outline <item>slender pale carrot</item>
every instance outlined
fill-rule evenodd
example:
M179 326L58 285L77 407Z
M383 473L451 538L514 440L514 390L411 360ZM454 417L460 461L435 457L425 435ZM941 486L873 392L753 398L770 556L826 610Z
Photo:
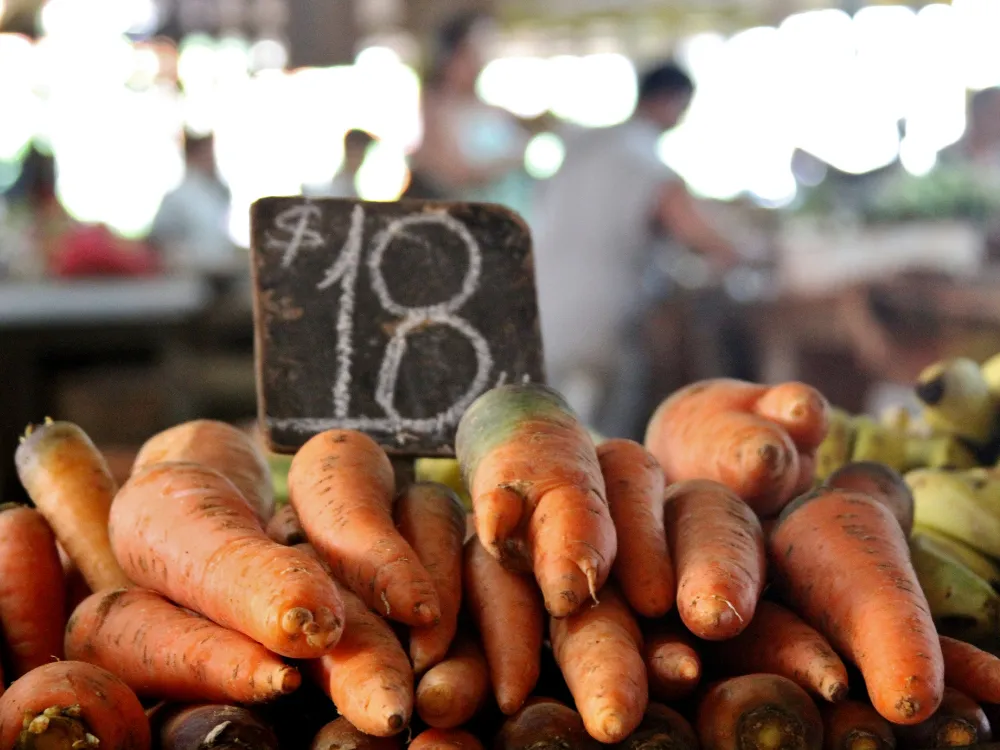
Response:
M552 389L536 384L498 386L479 397L462 416L456 436L456 452L473 500L477 533L484 547L507 566L521 570L532 569L542 591L547 611L555 617L567 616L596 596L613 566L617 545L615 529L606 500L605 485L591 437L560 395Z
M642 655L642 636L638 626L623 600L612 588L602 590L600 603L562 620L553 618L550 623L550 635L554 654L589 734L600 742L609 743L619 742L636 729L641 722L648 703L647 677Z
M346 718L341 717L325 725L316 736L310 746L310 750L403 750L403 742L400 736L386 737L376 737L365 734L352 725Z
M116 556L134 582L200 613L220 625L241 632L279 654L294 658L315 658L329 651L340 637L343 621L343 604L335 584L317 561L297 549L277 545L267 537L253 511L229 481L212 469L191 463L151 464L133 476L116 496L111 513L110 536Z
M665 705L650 703L640 725L628 738L614 746L614 750L698 750L698 740L693 728L681 714Z
M391 510L396 479L389 458L375 442L361 433L343 430L331 430L314 436L296 454L288 474L290 500L310 541L320 554L333 568L337 578L361 598L369 608L411 626L431 625L439 620L441 613L433 581L414 551L393 525Z
M676 582L664 527L664 503L665 477L656 459L639 444L629 440L618 439L607 441L598 446L597 453L606 486L610 513L618 534L618 551L612 573L623 595L636 612L646 617L661 617L674 606Z
M733 639L716 643L705 651L713 665L724 674L767 673L777 674L791 679L804 688L833 703L847 697L848 677L846 667L823 636L792 612L777 604L761 600L752 621L742 633Z
M534 688L540 673L540 658L544 627L544 609L538 590L529 578L505 569L474 537L466 543L463 568L466 605L480 632L495 696L501 710L508 715L517 711Z
M914 501L911 491L901 475L893 469L881 463L864 461L849 463L835 471L827 479L824 485L830 488L862 493L882 502L894 515L907 537L911 533L914 521Z
M824 706L822 712L824 724L824 750L894 750L896 743L891 726L870 704L850 700L846 700L835 704Z
M302 528L294 509L290 504L286 504L275 513L267 524L266 530L268 537L277 543L287 546L293 546L307 542L306 534Z
M133 474L150 465L167 462L189 462L201 464L217 471L232 482L263 523L267 523L274 512L273 486L268 462L251 436L233 425L218 421L201 419L177 425L155 435L144 444L136 457L133 469Z
M345 591L343 595L346 617L344 635L333 650L321 658L309 662L306 668L317 684L328 694L340 713L359 729L368 734L382 737L396 735L406 727L412 714L414 685L413 671L405 652L389 625L366 607L359 598Z
M30 426L15 455L18 476L35 506L48 522L60 543L80 570L92 590L130 586L131 582L119 565L112 552L108 537L109 512L117 487L110 474L106 461L82 429L72 423L48 421L40 427Z
M552 750L572 748L574 750L599 750L602 746L588 735L581 717L576 711L558 702L551 700L541 700L527 703L520 711L507 719L501 728L494 742L494 750Z
M53 534L42 515L33 509L15 504L0 505L0 624L10 652L12 672L9 677L17 678L37 667L61 658L63 654L62 635L66 620L65 602L66 598L63 571Z
M441 616L437 624L411 629L409 649L415 672L419 674L443 659L455 635L462 594L462 553L465 529L465 513L457 496L444 485L424 482L410 485L397 500L394 512L395 522L400 533L413 549L432 580L438 596Z
M162 715L158 714L152 720L155 725L154 734L158 750L244 750L278 750L279 744L274 732L256 715L248 708L228 705L196 704L194 705L165 707Z
M44 665L17 679L0 699L0 747L18 750L53 748L60 750L149 750L151 743L149 723L138 699L120 679L97 666L73 661L62 661Z
M933 714L940 703L945 679L942 652L928 606L910 562L907 541L895 517L883 503L861 494L825 489L803 497L785 510L769 541L770 558L788 597L805 620L823 633L838 653L859 665L874 706L883 717L896 724L918 724Z
M673 485L667 490L665 512L669 544L673 553L678 579L677 607L681 620L694 635L707 640L720 640L735 637L751 622L765 579L765 552L762 529L753 511L725 486L706 480L691 480Z
M468 732L457 729L431 729L423 732L415 738L408 747L412 750L484 750L483 746L475 736Z
M63 572L66 593L65 604L65 612L72 612L78 604L91 595L91 591L80 570L65 551L61 544L57 542L56 546Z
M659 700L672 701L686 697L692 693L700 682L702 672L701 659L694 645L694 640L680 623L659 623L645 639L643 652L648 676L650 693Z
M428 726L444 729L459 727L472 719L484 703L489 694L490 686L488 666L484 655L478 643L468 636L460 636L455 642L447 658L430 669L420 681L415 696L417 713Z
M936 748L964 747L990 741L992 737L990 724L982 708L973 700L954 688L946 687L940 706L934 714L919 724L895 727L898 745L905 750L925 750Z
M1000 703L1000 658L973 645L942 635L940 641L944 664L945 673L944 677L946 685L955 688L976 701L984 703Z

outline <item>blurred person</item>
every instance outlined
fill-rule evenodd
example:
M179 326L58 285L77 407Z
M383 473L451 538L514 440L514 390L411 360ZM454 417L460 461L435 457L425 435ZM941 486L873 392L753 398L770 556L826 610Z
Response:
M542 331L549 382L565 395L582 419L607 436L637 437L643 418L649 369L639 329L645 309L643 284L655 252L683 252L674 242L700 254L718 271L729 269L740 260L734 245L706 220L682 180L658 159L657 146L662 133L674 127L688 107L694 89L691 79L674 63L664 63L644 74L639 82L639 99L634 116L620 125L584 132L568 142L563 166L540 191L535 209L535 256Z
M356 181L369 149L376 143L376 138L366 131L359 129L351 129L345 134L343 146L344 152L344 159L340 169L330 182L320 185L309 185L303 186L303 195L314 197L357 198Z

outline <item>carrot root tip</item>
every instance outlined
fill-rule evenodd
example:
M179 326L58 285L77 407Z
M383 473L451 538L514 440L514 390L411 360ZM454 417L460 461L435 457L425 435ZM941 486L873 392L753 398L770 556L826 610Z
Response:
M698 678L700 671L699 666L696 660L690 657L685 657L680 660L677 668L677 672L680 677L686 680L694 680Z
M397 713L393 713L388 717L387 722L390 729L394 731L399 729L403 726L404 718L401 714Z
M391 615L391 608L385 591L383 590L380 594L381 600L385 608L385 612L386 616ZM418 604L416 609L420 610L419 609L420 605Z
M616 711L610 711L601 716L599 725L604 736L609 740L613 742L619 741L629 734L628 728L622 716Z
M821 691L826 700L832 703L836 703L845 699L848 694L848 685L842 682L834 682L833 684L825 685Z

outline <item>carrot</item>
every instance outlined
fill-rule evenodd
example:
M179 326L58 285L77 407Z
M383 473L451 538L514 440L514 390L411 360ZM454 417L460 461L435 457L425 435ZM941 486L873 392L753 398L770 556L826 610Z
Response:
M765 554L762 528L752 510L724 486L712 481L692 480L672 485L666 493L665 514L669 545L673 553L678 579L677 607L681 620L694 635L707 640L718 640L735 637L751 622L765 579Z
M197 705L165 707L163 715L157 714L152 720L156 725L154 732L159 750L269 750L278 750L279 744L274 732L248 708L228 705L196 704Z
M692 693L700 681L702 672L701 660L694 646L693 639L680 624L681 623L660 624L645 639L643 652L648 676L650 693L659 700L671 701L686 697Z
M295 690L300 684L299 674L260 645L241 634L224 628L198 615L178 607L152 591L135 588L105 591L92 595L75 610L66 629L66 651L68 658L96 664L117 675L137 694L181 701L211 700L249 703L268 700Z
M1000 658L973 645L945 636L940 636L940 643L944 662L945 684L958 690L980 703L1000 703Z
M430 669L421 680L416 691L416 706L418 715L428 725L435 728L448 729L460 726L470 720L484 703L489 693L490 685L488 668L485 657L477 642L467 637L460 637L455 643L446 659Z
M89 438L79 427L72 423L48 421L40 427L29 426L25 436L15 455L18 476L33 503L48 522L60 543L80 570L92 590L130 586L131 582L114 558L108 538L108 515L117 487L109 472L106 462Z
M102 750L149 750L151 742L149 724L140 702L124 683L110 673L96 666L74 661L63 661L43 665L15 681L0 699L0 748L21 750L78 750L98 747Z
M14 504L0 505L0 624L10 652L12 672L9 676L16 678L43 664L63 658L62 635L66 620L65 601L66 597L62 566L52 531L40 513L34 509Z
M832 703L847 697L848 679L846 667L823 636L790 611L779 605L768 601L761 601L752 621L740 635L730 640L717 643L705 652L712 657L712 662L726 674L765 673L777 674L791 679L801 687L818 695Z
M602 591L600 603L582 610L569 618L550 620L550 636L554 654L589 734L600 742L607 743L619 742L636 729L641 722L648 703L647 677L642 655L642 635L626 604L613 589L607 587Z
M896 727L898 743L903 749L924 750L930 748L962 747L990 741L992 734L988 720L981 707L970 698L954 688L946 687L940 706L932 716L918 724Z
M80 570L65 551L61 544L57 542L56 546L63 572L63 576L66 593L65 602L65 612L72 612L75 607L92 593Z
M697 728L702 750L821 750L823 738L822 722L818 710L808 695L795 683L781 676L766 674L753 674L732 678L713 685L700 701L697 713Z
M375 737L363 733L355 727L345 718L341 717L325 725L318 733L310 746L310 750L403 750L403 743L399 736L389 737Z
M576 711L560 703L550 700L543 700L526 704L519 712L507 719L501 728L494 742L494 750L561 750L571 748L575 750L600 750L601 745L589 736L585 730L583 721Z
M506 569L474 537L465 544L463 573L466 605L479 630L495 696L502 713L509 715L518 710L537 683L540 673L540 659L544 626L544 608L537 589L528 578Z
M875 709L892 723L917 724L932 715L941 701L944 671L941 648L926 601L909 560L907 540L893 515L885 505L864 495L836 490L820 490L797 501L785 510L769 541L770 559L782 581L788 600L794 602L804 619L823 633L837 652L857 664L862 673Z
M764 518L777 513L794 495L811 471L802 469L800 454L812 456L827 431L828 405L821 395L813 389L798 383L786 383L773 388L729 379L700 381L676 392L658 407L647 427L645 445L663 467L668 482L707 478L725 484Z
M914 501L911 491L900 474L893 469L881 463L865 461L849 463L832 473L825 482L826 487L865 494L884 503L896 518L907 537L912 530L914 521Z
M292 462L288 477L290 500L310 541L324 559L332 565L338 579L362 599L369 608L411 626L430 625L439 620L440 608L433 581L410 546L394 527L391 512L395 481L391 463L382 449L372 440L361 433L342 430L331 430L317 435L300 448Z
M604 442L596 449L606 486L610 513L618 534L618 550L612 573L624 597L636 612L647 617L660 617L673 607L676 593L676 581L667 543L663 517L665 481L663 472L655 458L640 445L631 440L618 439Z
M266 527L266 533L273 542L287 546L293 546L307 542L306 534L302 528L294 509L289 503L279 509L272 517Z
M279 654L294 658L315 658L329 651L339 639L343 621L343 606L337 587L316 560L298 550L282 546L268 539L253 511L229 481L211 468L189 463L167 463L148 466L132 476L117 496L111 510L110 535L115 555L136 583L200 613L220 625L241 632Z
M455 635L462 593L462 552L465 530L465 513L457 496L444 485L432 483L411 484L397 500L394 515L398 531L414 550L433 582L438 598L441 616L437 624L416 628L411 631L409 649L415 672L421 673L444 658Z
M186 462L197 463L217 471L233 483L263 523L267 523L274 513L273 488L269 465L254 439L239 428L224 422L201 419L183 423L156 434L142 446L134 461L133 474L150 465L168 462Z
M483 746L476 737L466 731L455 729L431 729L423 732L415 738L409 746L409 750L484 750Z
M639 728L623 741L614 746L614 750L698 750L698 739L693 729L687 720L676 711L664 705L651 703L648 707Z
M558 392L537 384L501 386L485 393L470 406L461 419L456 436L456 452L473 501L477 534L487 550L509 567L533 571L544 596L546 610L555 617L569 616L589 598L595 600L609 573L616 554L616 536L606 499L604 482L592 439Z
M343 595L346 618L344 635L332 651L319 659L310 661L305 667L314 680L329 696L341 714L360 730L368 734L382 737L396 735L406 726L412 713L414 684L413 671L406 654L389 625L366 607L359 598L345 591Z
M836 704L824 706L822 713L824 722L824 750L894 750L896 742L890 724L877 713L870 704L850 700L846 700Z

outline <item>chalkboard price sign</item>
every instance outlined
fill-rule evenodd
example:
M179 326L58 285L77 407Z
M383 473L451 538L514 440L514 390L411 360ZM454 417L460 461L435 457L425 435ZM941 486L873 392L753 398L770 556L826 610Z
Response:
M542 381L542 358L530 236L521 219L505 209L492 205L423 202L371 203L350 200L277 197L258 200L251 211L258 396L261 422L272 448L291 453L312 436L331 427L364 431L397 455L452 455L454 432L464 410L482 392L505 382Z

